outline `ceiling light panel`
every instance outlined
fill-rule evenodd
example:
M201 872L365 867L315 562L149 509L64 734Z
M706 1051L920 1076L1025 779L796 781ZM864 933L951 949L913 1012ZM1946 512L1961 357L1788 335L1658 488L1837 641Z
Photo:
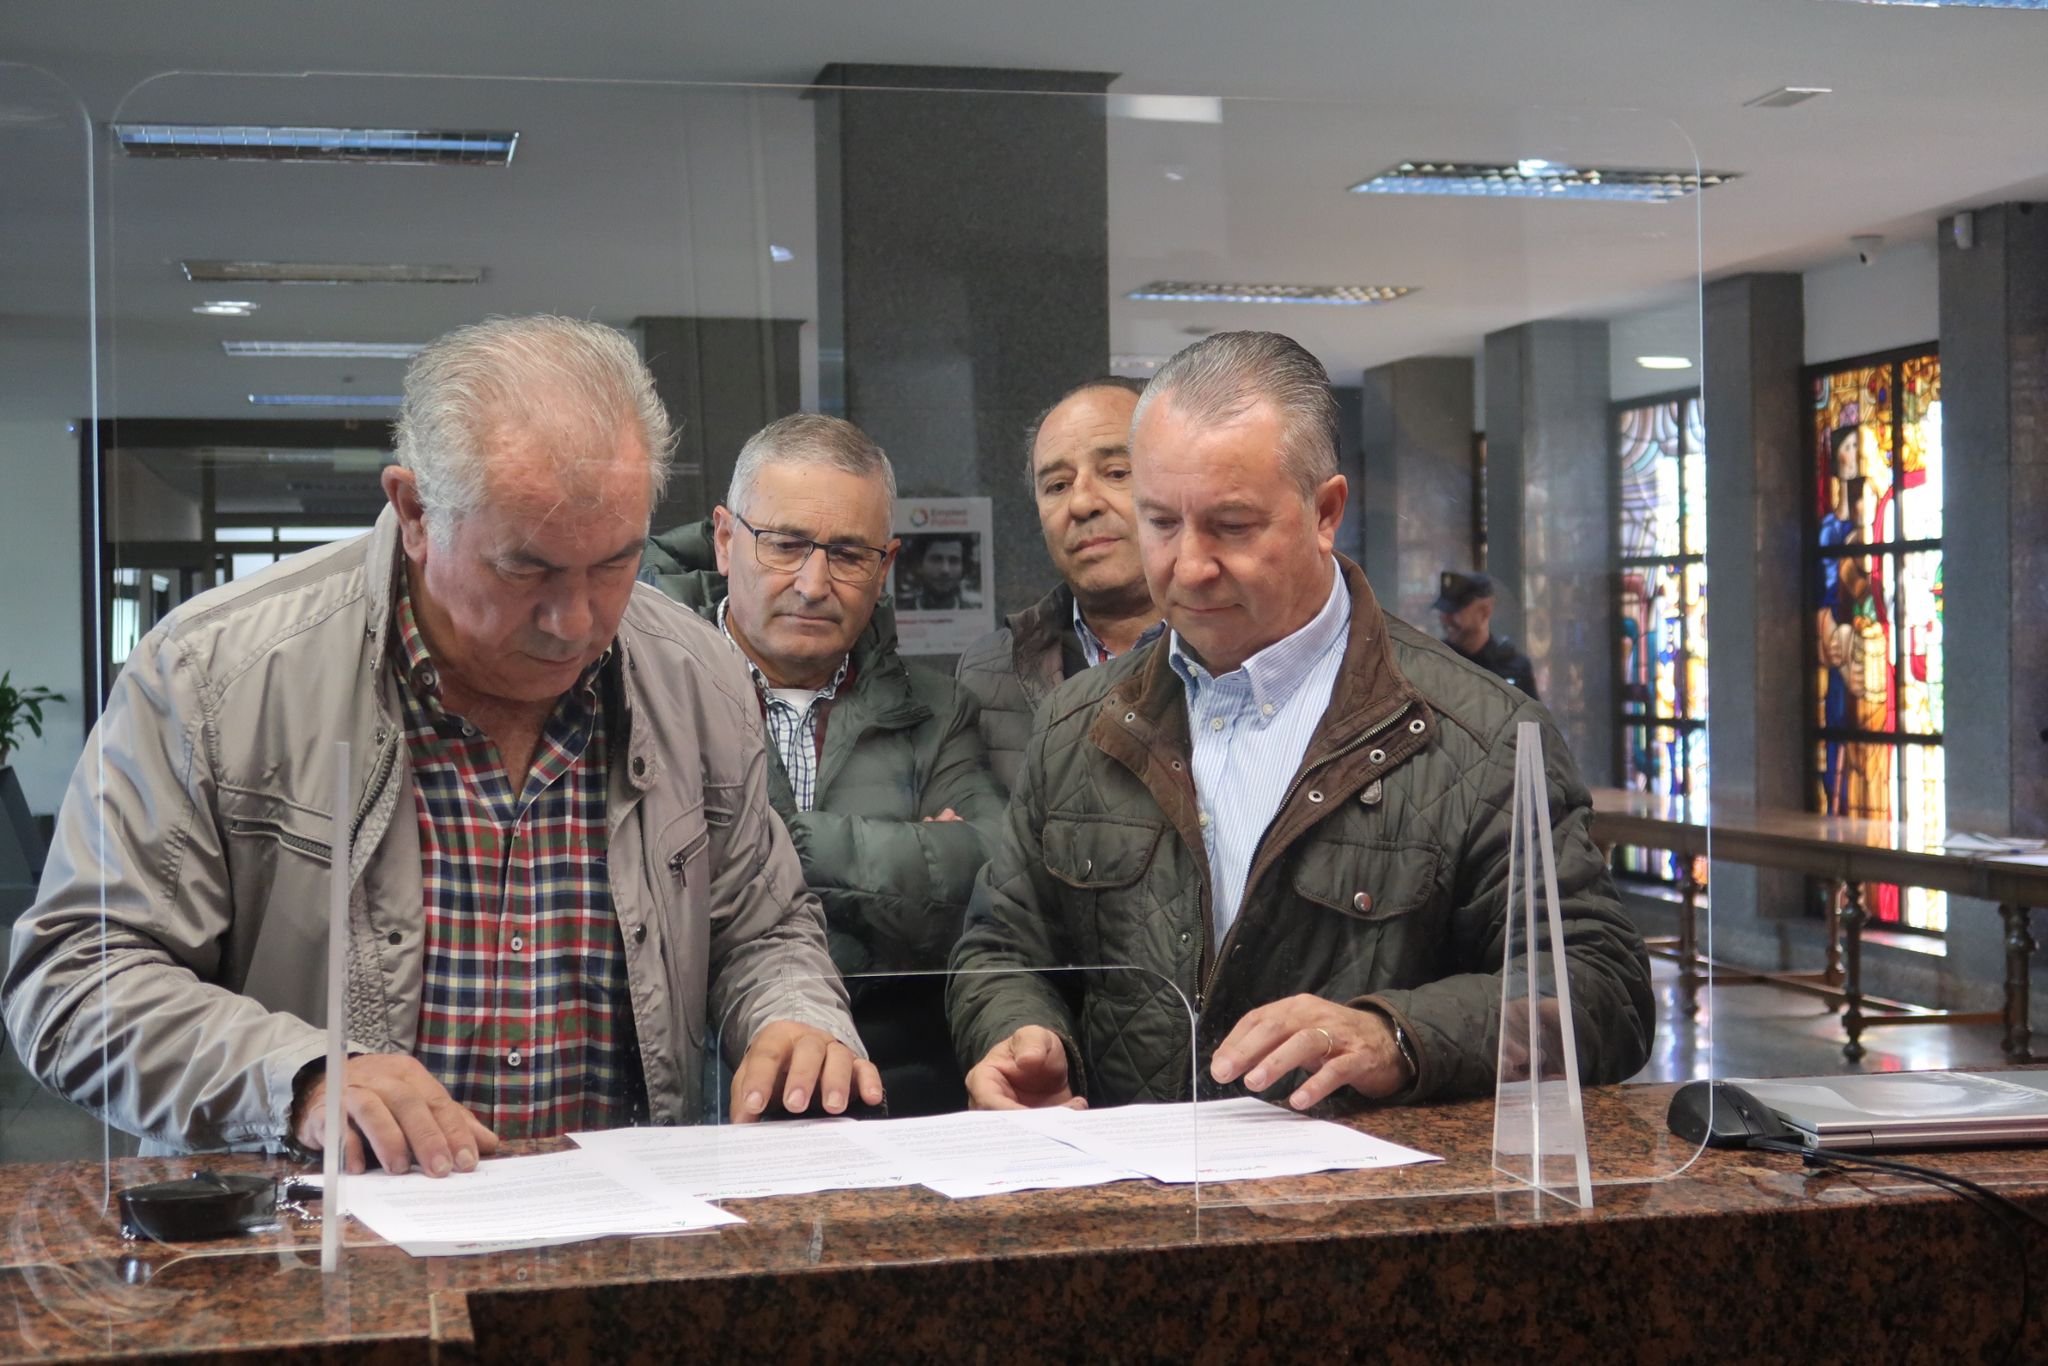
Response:
M1820 87L1788 87L1773 90L1744 102L1743 108L1782 108L1791 107L1821 96L1833 94L1832 88Z
M1859 0L1863 3L1898 5L1917 7L1973 7L2036 10L2048 10L2048 0Z
M1407 161L1349 187L1352 193L1401 195L1662 202L1674 200L1737 178L1733 172L1577 167L1540 159L1526 159L1508 164Z
M117 123L112 128L125 154L132 157L247 161L344 162L420 165L510 165L520 134L510 131L447 131L290 126Z
M1380 285L1308 285L1155 281L1128 292L1126 299L1142 301L1288 304L1310 304L1336 306L1365 306L1393 301L1415 292L1417 287Z
M229 356L245 358L324 358L410 360L424 347L422 343L381 343L317 341L222 340L223 351Z
M216 260L187 260L180 263L187 279L195 283L340 284L479 284L485 272L480 266L360 263L280 262Z
M261 407L316 408L338 407L355 408L362 407L395 408L401 403L401 395L342 394L336 395L304 394L252 394L247 395L250 405Z
M260 308L260 304L251 301L229 300L211 300L192 307L192 313L208 316L235 317L247 317Z
M1654 370L1684 370L1693 368L1693 361L1689 357L1677 356L1644 355L1636 357L1636 364L1642 368Z

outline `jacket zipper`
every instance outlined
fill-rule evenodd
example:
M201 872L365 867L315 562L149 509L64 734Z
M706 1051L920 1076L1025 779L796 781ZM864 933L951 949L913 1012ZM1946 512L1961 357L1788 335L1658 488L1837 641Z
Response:
M400 742L395 738L379 752L378 760L352 822L350 836L351 854L359 839L363 827L392 771Z
M326 862L332 859L331 844L288 832L275 822L238 819L230 819L229 827L235 834L269 836L282 845Z
M1198 965L1198 989L1194 1002L1198 1016L1204 1008L1216 975L1242 921L1242 913L1233 923L1221 944L1211 950L1213 919L1208 908L1209 893L1205 887L1203 896L1204 930L1204 952ZM1410 710L1411 701L1403 701L1399 707L1380 720L1370 725L1342 747L1327 756L1313 767L1298 774L1275 811L1275 817L1287 808L1310 773L1325 767L1362 746L1389 728Z

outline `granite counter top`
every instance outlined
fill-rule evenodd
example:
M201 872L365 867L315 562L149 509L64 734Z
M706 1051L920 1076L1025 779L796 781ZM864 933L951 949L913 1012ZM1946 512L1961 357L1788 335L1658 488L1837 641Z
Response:
M98 1163L0 1167L0 1204L13 1212L0 1264L9 1328L0 1331L0 1360L194 1359L403 1360L767 1359L1054 1360L1088 1357L1259 1360L1370 1342L1390 1361L1622 1351L1637 1360L1715 1360L1774 1354L1802 1341L1806 1360L1871 1348L1884 1360L1994 1358L2017 1324L2020 1262L2048 1247L2039 1233L2024 1246L1974 1207L1890 1177L1807 1174L1793 1157L1692 1150L1663 1130L1669 1086L1603 1088L1586 1094L1597 1188L1588 1212L1535 1196L1491 1171L1492 1105L1473 1103L1376 1112L1359 1122L1388 1139L1447 1156L1443 1164L1195 1188L1143 1183L952 1201L920 1187L729 1202L748 1223L698 1234L596 1242L467 1258L414 1259L353 1225L341 1276L318 1274L318 1223L296 1219L245 1240L180 1247L122 1243ZM2048 1153L1993 1150L1946 1154L1937 1162L2048 1209ZM115 1164L116 1186L186 1173L193 1160L129 1159ZM214 1160L216 1168L285 1171L284 1164L240 1156Z

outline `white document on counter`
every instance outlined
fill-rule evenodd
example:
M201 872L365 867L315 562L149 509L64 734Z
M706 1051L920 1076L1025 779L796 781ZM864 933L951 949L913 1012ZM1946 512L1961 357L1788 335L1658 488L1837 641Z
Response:
M1026 1112L1031 1125L1112 1165L1129 1168L1167 1183L1214 1182L1262 1179L1336 1170L1377 1169L1442 1159L1250 1097L1185 1104L1139 1104L1095 1110L1046 1110Z
M866 1189L913 1184L916 1177L848 1136L858 1122L839 1118L716 1126L638 1127L571 1134L581 1148L638 1168L641 1181L652 1191L668 1191L702 1200L752 1198L840 1189Z
M347 1178L342 1187L347 1213L414 1256L455 1255L555 1245L608 1236L678 1233L745 1221L705 1202L671 1194L652 1193L622 1176L604 1156L579 1149L543 1155L484 1160L475 1171L434 1178L416 1173L398 1175L376 1172Z
M860 1122L849 1129L849 1137L913 1176L916 1182L950 1198L961 1199L1026 1190L1074 1188L1142 1178L1143 1173L1108 1163L1030 1125L1019 1111L971 1111L937 1116Z

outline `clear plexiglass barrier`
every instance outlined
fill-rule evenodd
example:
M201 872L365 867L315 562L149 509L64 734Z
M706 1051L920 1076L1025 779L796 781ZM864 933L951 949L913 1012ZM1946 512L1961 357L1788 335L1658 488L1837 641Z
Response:
M1703 619L1704 547L1628 499L1690 486L1683 436L1618 409L1648 396L1611 329L1652 314L1663 335L1698 342L1700 198L1724 191L1670 122L1638 111L1403 108L1078 90L866 88L855 69L813 88L360 76L159 75L95 117L39 74L0 67L8 164L36 167L42 230L71 273L9 279L38 390L77 516L10 508L76 575L16 573L0 667L67 693L41 743L16 759L31 811L59 814L39 904L15 926L8 1017L20 1095L69 1125L24 1159L76 1162L46 1192L97 1189L71 1226L24 1209L13 1231L26 1249L109 1235L113 1189L192 1169L127 1153L282 1152L339 989L348 1051L460 1058L557 1028L508 973L528 928L485 918L471 941L430 929L422 888L454 878L498 896L502 845L428 870L402 690L415 676L390 594L420 549L394 534L384 486L407 364L428 341L486 317L549 313L611 325L633 341L681 437L652 531L688 531L724 502L745 439L776 416L809 409L848 417L890 453L901 547L875 595L903 654L939 670L1056 582L1024 438L1042 409L1105 370L1142 380L1198 336L1243 329L1285 332L1323 360L1336 390L1346 500L1330 538L1368 580L1403 675L1402 711L1311 757L1294 798L1318 809L1227 919L1203 889L1208 821L1227 822L1238 792L1198 794L1168 745L1105 769L1093 808L987 822L1038 878L1059 951L1017 968L1066 1008L1082 1079L1153 1076L1152 1099L1187 1112L1188 1204L1298 1204L1545 1188L1597 1206L1602 1185L1673 1177L1696 1153L1663 1129L1663 1092L1625 1082L1709 1070L1707 968L1688 983L1697 1021L1649 969L1592 820L1588 789L1699 789L1708 775L1698 726L1664 722L1681 684L1703 700L1705 660L1673 652ZM643 790L613 772L604 831L631 1001L668 1004L635 1024L646 1057L702 1048L703 1120L721 1121L741 1041L709 1005L755 989L717 980L730 908L675 890L705 821L656 773ZM1210 1075L1215 1051L1254 1011L1302 995L1344 1010L1281 1032L1374 1060L1311 1113L1436 1160L1241 1180L1202 1179L1203 1108L1244 1094ZM942 950L887 982L847 960L853 1009L901 993L924 1013L867 1043L937 1115L961 1110L960 998ZM1568 1182L1498 1159L1494 1098L1509 1037L1542 1064L1570 1062L1583 1145ZM1485 569L1497 585L1494 623L1529 655L1539 708L1433 646L1444 573ZM806 868L811 881L958 930L969 893L931 868L902 871L914 890L841 887L861 869ZM349 742L346 990L326 970L336 742ZM1704 833L1684 858L1621 850L1675 895L1706 869ZM501 1001L503 1019L452 1031L434 1012L466 991ZM324 596L303 586L342 556L365 563L355 588ZM1542 721L1543 760L1518 783L1517 724ZM834 796L836 709L827 728L820 806ZM1514 840L1517 791L1548 809ZM1285 1106L1300 1059L1260 1090ZM1705 903L1679 938L1711 945ZM1086 1095L1097 1114L1136 1096Z

